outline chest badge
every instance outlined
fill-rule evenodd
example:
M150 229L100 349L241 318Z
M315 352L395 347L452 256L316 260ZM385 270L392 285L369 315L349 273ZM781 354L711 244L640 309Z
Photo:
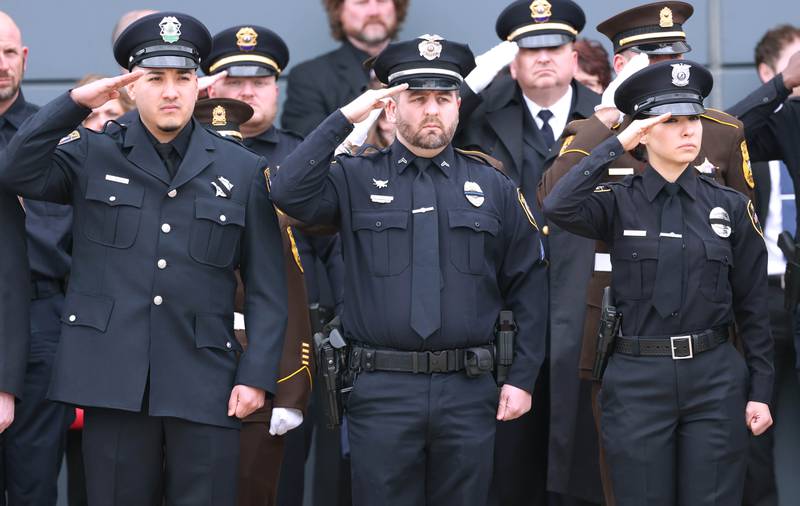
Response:
M720 207L715 207L710 211L709 218L709 222L713 231L720 237L727 238L731 235L732 230L730 217L727 211Z
M218 176L215 181L211 181L211 185L215 190L215 196L225 198L230 198L232 193L232 189L234 186L228 179L222 176Z
M483 192L481 188L477 183L469 181L464 182L464 194L467 200L475 207L480 207L484 203L485 197Z
M713 175L716 167L713 163L710 162L707 157L706 157L701 165L696 165L695 167L700 173L708 175Z
M373 177L372 182L375 187L380 189L384 189L388 187L388 180L378 180L374 178Z

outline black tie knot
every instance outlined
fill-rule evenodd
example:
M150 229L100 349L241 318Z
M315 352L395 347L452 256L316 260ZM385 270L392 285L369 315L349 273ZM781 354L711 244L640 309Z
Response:
M547 124L552 117L554 116L553 112L547 109L542 109L537 113L538 117L542 120L544 124Z
M416 157L412 163L419 173L424 173L431 164L431 160L426 158Z
M677 183L666 183L665 188L666 191L669 196L673 196L677 195L680 189L680 185Z
M168 143L156 143L155 148L162 160L166 161L169 157L173 149L172 144Z

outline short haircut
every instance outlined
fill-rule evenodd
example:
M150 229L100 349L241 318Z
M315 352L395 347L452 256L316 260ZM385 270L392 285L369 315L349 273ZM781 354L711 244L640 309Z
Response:
M337 40L344 41L346 37L340 19L341 9L345 0L322 0L325 9L327 14L332 37ZM410 0L393 0L396 15L397 25L391 32L392 38L398 32L406 17Z
M611 67L609 55L605 49L599 41L584 38L580 38L574 44L574 49L578 55L578 64L580 69L587 74L596 76L600 85L605 89L611 81Z
M775 70L774 67L778 60L782 51L787 45L796 40L800 40L800 28L789 24L782 24L766 32L755 47L755 62L757 66L764 64Z

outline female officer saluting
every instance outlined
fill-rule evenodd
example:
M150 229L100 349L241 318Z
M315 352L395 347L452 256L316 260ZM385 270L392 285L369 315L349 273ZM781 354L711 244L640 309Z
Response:
M618 506L741 504L746 463L747 428L758 436L772 424L769 406L773 373L767 304L766 251L752 203L742 194L719 185L690 167L700 148L703 130L698 115L704 111L703 100L712 89L712 75L699 64L684 60L659 63L637 72L616 91L618 109L636 118L625 131L597 146L558 183L543 204L547 217L570 232L606 241L610 247L613 270L612 285L617 308L622 314L622 329L604 378L601 391L602 433ZM607 164L627 151L645 149L648 165L645 171L616 183L601 184ZM746 361L728 341L729 329L735 323L744 344Z

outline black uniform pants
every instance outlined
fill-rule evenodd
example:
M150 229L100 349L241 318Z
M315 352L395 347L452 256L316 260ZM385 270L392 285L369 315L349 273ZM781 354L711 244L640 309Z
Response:
M239 459L239 430L208 425L175 418L149 416L148 414L101 408L86 408L83 444L89 506L235 506Z
M57 480L63 456L67 430L72 418L71 411L68 406L46 400L53 363L60 335L60 320L63 303L63 294L56 295L31 301L30 317L31 323L30 349L28 357L21 402L17 403L15 410L15 421L0 437L0 505L6 505L4 489L7 493L9 506L55 506L57 499Z
M405 373L371 372L359 374L348 402L349 430L354 506L486 506L492 469L498 391L493 376L486 374L470 379L463 373L425 375Z
M743 358L731 344L726 343L687 360L673 360L668 357L635 357L617 353L612 356L605 374L600 395L602 437L610 470L617 506L738 505L742 503L743 487L747 463L748 433L745 423L745 411L749 374Z

